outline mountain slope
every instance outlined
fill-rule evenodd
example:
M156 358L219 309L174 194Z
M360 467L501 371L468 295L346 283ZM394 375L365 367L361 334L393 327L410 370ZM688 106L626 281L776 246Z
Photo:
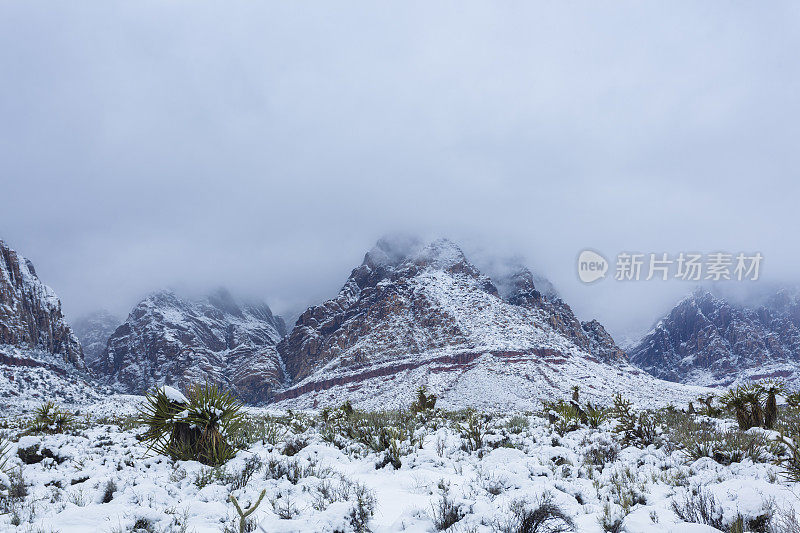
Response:
M609 397L615 389L643 397L660 387L675 388L655 380L627 364L622 352L597 322L580 323L564 302L545 298L535 289L531 273L521 270L502 282L504 299L491 279L481 274L452 242L442 239L423 246L407 246L401 249L382 239L367 255L334 299L308 309L299 319L290 335L278 346L294 386L276 395L276 401L303 406L341 401L347 397L366 405L390 405L409 399L414 388L424 383L452 405L530 405L539 398L566 393L573 384L580 384L590 397Z
M102 357L106 347L108 339L122 322L120 318L106 311L102 310L87 314L74 322L73 328L83 348L85 363L89 366Z
M60 301L52 289L40 281L31 262L10 248L0 239L0 345L12 346L22 350L29 350L48 355L49 363L81 369L85 368L81 345L64 318Z
M55 399L66 402L78 402L100 398L92 386L87 375L81 344L66 321L61 309L61 302L52 289L40 281L32 263L0 240L0 398L16 398L15 407L25 409L42 401Z
M754 308L734 304L707 291L697 291L677 304L638 344L629 351L631 362L658 377L672 381L711 386L725 386L735 381L768 377L781 377L800 385L800 297L796 290L782 289L767 300L765 304Z
M141 302L132 310L127 319L109 338L106 351L91 367L125 392L140 393L157 384L166 383L184 387L192 383L207 380L220 383L231 388L247 401L256 402L268 399L273 389L284 382L284 372L275 347L281 338L282 321L273 316L267 304L247 305L238 304L226 291L219 291L199 301L187 301L170 292L164 291L153 294Z

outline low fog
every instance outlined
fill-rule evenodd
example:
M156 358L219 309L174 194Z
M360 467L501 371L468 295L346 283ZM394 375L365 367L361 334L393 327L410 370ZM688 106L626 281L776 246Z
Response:
M115 2L47 3L11 1L0 8L0 238L33 261L41 278L56 290L70 319L102 307L122 316L147 292L166 287L195 294L224 285L239 297L264 299L276 312L290 315L335 294L375 241L387 233L451 238L480 266L521 260L548 279L582 319L599 318L619 340L640 333L696 284L682 281L619 282L609 278L587 286L576 278L577 253L588 247L612 260L619 252L761 252L764 258L758 288L796 282L800 253L796 247L800 123L799 4L730 2L615 3L360 2L336 3L260 2Z

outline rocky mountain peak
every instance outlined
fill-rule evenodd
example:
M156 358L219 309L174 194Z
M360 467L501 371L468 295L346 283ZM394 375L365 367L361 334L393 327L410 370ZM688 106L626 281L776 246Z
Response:
M353 381L358 382L377 376L390 376L413 368L426 369L431 361L451 361L454 375L473 367L472 362L485 355L487 364L497 357L516 361L500 372L512 372L517 360L536 366L540 354L562 354L560 361L584 360L583 364L625 363L624 354L597 321L581 324L568 306L559 299L551 301L536 290L533 273L521 268L502 282L507 291L502 298L493 281L471 264L457 245L445 238L428 243L397 247L381 240L366 256L363 263L353 271L336 297L308 310L301 315L291 333L278 346L293 386L279 395L281 399L308 389L316 391Z
M196 300L183 298L171 291L158 291L148 296L134 307L127 320L110 335L104 355L92 366L96 371L106 376L107 381L127 392L139 393L157 384L172 384L182 387L195 382L208 380L220 383L234 390L243 398L252 402L267 401L273 388L284 382L283 366L276 349L286 327L279 318L273 316L268 306L262 303L244 304L239 302L225 290L218 290L205 297Z
M795 289L785 288L768 297L763 305L751 306L733 302L703 289L696 290L676 304L629 352L632 362L652 374L663 379L699 385L724 386L736 381L769 377L779 377L800 383L800 307L797 302Z
M53 361L71 368L81 369L85 368L83 353L80 343L67 323L62 312L60 300L52 289L41 282L31 262L9 247L4 241L0 240L0 344L25 350L33 350L51 355Z

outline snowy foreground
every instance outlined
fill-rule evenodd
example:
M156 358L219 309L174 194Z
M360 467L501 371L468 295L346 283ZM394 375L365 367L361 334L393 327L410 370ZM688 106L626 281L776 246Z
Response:
M391 429L389 451L378 452L337 430L340 411L323 414L251 410L255 422L246 448L223 467L213 469L196 462L173 461L163 456L148 456L136 437L143 429L130 424L137 397L112 397L87 408L65 433L18 436L25 425L24 415L0 419L2 430L9 442L6 484L12 487L1 497L0 531L116 532L121 531L239 531L239 517L228 497L233 494L245 510L265 489L265 496L244 530L274 532L394 531L425 532L444 530L452 532L558 531L572 520L574 532L605 531L719 531L707 525L689 524L678 518L674 505L689 515L693 504L709 510L714 523L729 532L740 518L745 530L798 531L793 510L800 510L800 485L788 482L768 449L756 464L749 457L725 466L708 457L692 460L679 442L699 427L716 432L735 427L734 421L672 412L658 431L656 444L624 447L622 435L613 431L613 420L604 421L598 429L561 427L543 412L470 417L465 414L418 415L408 439ZM537 509L545 509L550 519L536 529L524 529L523 519ZM754 428L745 434L767 443L778 434ZM390 461L391 456L400 459L399 470Z

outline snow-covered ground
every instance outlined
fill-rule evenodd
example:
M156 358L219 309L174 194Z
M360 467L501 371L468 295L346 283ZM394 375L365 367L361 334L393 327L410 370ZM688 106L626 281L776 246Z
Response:
M245 509L265 490L264 500L252 515L252 526L267 532L354 531L363 517L370 531L435 532L444 512L455 520L448 532L518 531L514 520L548 500L573 521L575 532L603 532L602 521L622 520L620 531L716 531L713 527L683 523L671 508L693 494L713 496L721 521L729 525L740 515L746 520L773 513L773 529L781 522L790 523L793 510L800 510L800 485L788 482L775 464L745 460L724 466L707 457L693 461L671 441L670 428L664 428L660 445L625 447L609 421L596 430L585 427L559 435L541 412L476 415L481 444L478 450L469 450L465 420L455 415L417 416L408 439L397 438L400 468L385 463L386 452L376 452L337 429L342 412L328 413L326 423L320 413L295 413L251 408L250 414L262 424L249 434L251 443L222 468L213 469L196 462L173 461L166 457L148 455L129 419L141 397L109 397L87 406L74 428L62 434L19 435L25 420L16 415L0 420L0 428L13 441L7 453L13 499L6 490L0 522L1 531L115 532L120 531L238 531L238 515L228 497L232 493ZM721 428L734 426L732 421L707 419ZM773 531L796 531L789 526Z

